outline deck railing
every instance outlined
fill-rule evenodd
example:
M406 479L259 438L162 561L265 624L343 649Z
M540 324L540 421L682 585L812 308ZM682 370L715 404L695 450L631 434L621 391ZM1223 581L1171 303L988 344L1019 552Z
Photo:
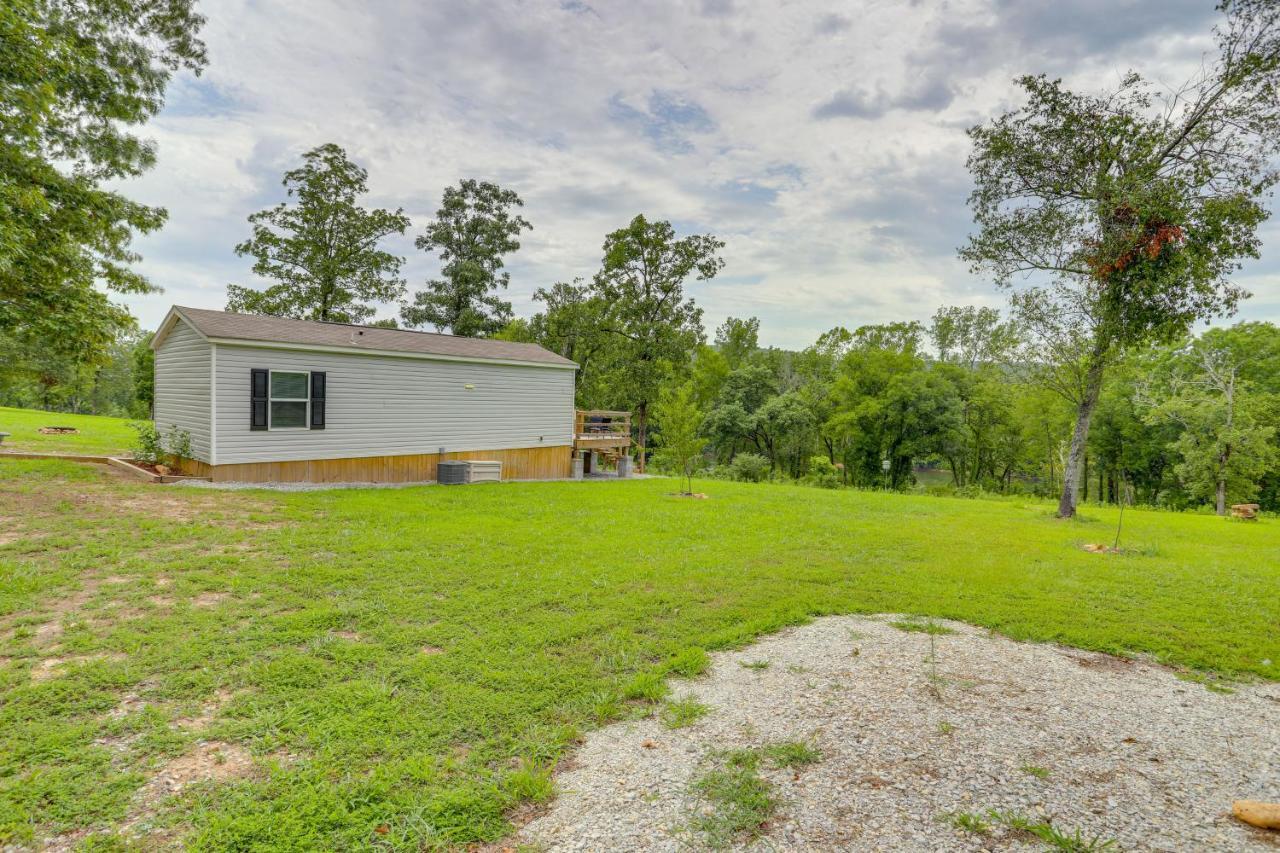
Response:
M577 441L608 440L620 441L625 439L629 444L631 431L631 413L622 411L596 410L576 410L575 415L574 435Z

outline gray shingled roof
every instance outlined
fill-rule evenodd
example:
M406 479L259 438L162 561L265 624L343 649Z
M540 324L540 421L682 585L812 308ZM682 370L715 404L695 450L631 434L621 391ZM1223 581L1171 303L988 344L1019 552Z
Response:
M202 334L210 338L337 347L354 350L375 350L468 358L516 361L553 365L575 365L571 361L536 344L480 339L433 333L291 319L175 306L176 310Z

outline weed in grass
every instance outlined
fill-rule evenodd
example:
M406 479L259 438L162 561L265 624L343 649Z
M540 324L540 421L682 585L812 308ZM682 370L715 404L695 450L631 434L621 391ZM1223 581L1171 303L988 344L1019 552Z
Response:
M689 726L710 712L710 706L698 701L691 696L687 696L680 699L666 702L659 713L659 717L663 725L669 729L677 729Z
M517 801L531 801L537 803L548 802L556 792L551 767L532 765L514 770L504 778L504 787L507 793Z
M710 659L706 651L701 648L694 647L686 649L675 655L668 665L668 670L673 674L690 678L703 674L710 667Z
M764 660L748 661L740 662L740 665L744 668L756 671L762 671L768 669L770 666L770 662Z
M1041 780L1048 779L1051 774L1049 770L1041 766L1029 764L1025 764L1020 767L1021 772Z
M948 721L941 721L938 725L938 732L942 735L952 735L957 727L952 723Z
M597 692L591 697L589 702L591 719L598 725L603 725L622 716L623 704L615 694L602 692Z
M624 698L628 700L640 700L655 703L663 699L669 693L669 688L661 674L650 672L644 672L636 675L625 687L623 693Z
M810 673L811 669L802 665L791 664L787 666L787 672L794 674L805 674Z

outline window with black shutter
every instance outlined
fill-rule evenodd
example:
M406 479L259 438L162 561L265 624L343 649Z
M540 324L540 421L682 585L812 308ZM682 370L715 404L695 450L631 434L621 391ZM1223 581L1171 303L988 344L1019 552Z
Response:
M312 371L310 375L310 429L315 430L323 430L325 426L325 410L326 388L327 381L325 372Z
M269 381L269 371L265 369L251 369L251 415L250 430L268 430Z

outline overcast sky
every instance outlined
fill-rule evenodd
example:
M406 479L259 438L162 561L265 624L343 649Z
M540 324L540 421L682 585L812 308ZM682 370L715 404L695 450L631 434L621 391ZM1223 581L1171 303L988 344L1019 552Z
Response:
M926 320L940 304L1004 304L988 280L969 274L954 252L969 232L966 128L1017 105L1016 74L1045 72L1083 88L1111 87L1129 67L1169 84L1186 78L1212 48L1213 0L870 0L848 3L699 0L685 3L419 0L205 0L210 66L201 78L175 78L165 111L144 130L159 144L158 168L127 188L135 198L168 207L171 220L161 232L138 241L143 269L165 293L126 300L147 328L154 328L170 304L223 308L227 283L261 285L232 247L249 234L246 216L283 198L280 178L311 146L334 141L370 173L368 206L403 207L415 224L408 235L385 244L404 257L411 290L436 272L435 260L411 245L449 185L466 176L495 181L520 193L533 228L512 260L510 297L518 314L532 314L534 289L597 270L604 236L639 213L672 221L679 232L713 233L725 241L726 269L713 283L692 283L687 292L704 308L709 332L727 316L759 316L763 343L801 348L827 328L903 319ZM1241 315L1280 321L1280 224L1271 223L1262 262L1250 264L1240 278L1256 293Z

